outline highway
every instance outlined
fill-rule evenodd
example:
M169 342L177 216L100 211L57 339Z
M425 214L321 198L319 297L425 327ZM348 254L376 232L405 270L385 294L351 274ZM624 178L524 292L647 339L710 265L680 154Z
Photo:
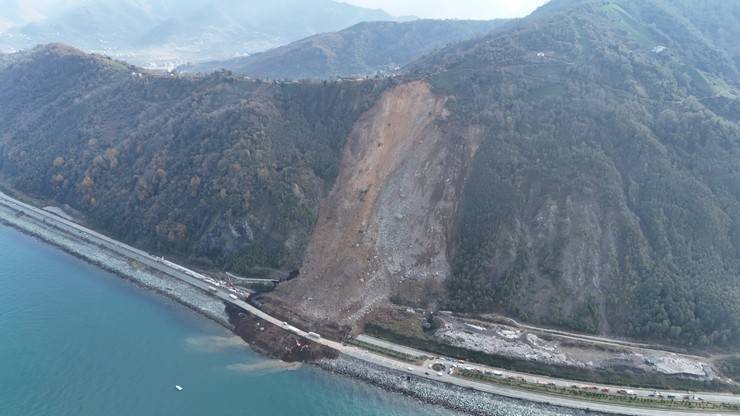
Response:
M490 367L478 364L466 363L465 366L484 373L497 371L503 373L504 378L511 377L522 379L530 384L553 384L558 387L565 388L571 388L575 386L583 391L595 388L600 391L607 390L609 394L618 395L618 390L625 390L636 397L651 398L656 399L660 398L669 399L669 395L678 400L688 396L708 402L734 404L740 405L740 396L727 393L697 392L692 392L673 390L638 388L579 381L542 376ZM614 345L620 345L612 342L608 338L583 336L583 337L570 336L563 332L559 332L560 336L578 340L589 339L593 342ZM398 352L403 352L406 347L402 346L395 346L390 342L385 347ZM536 327L521 325L512 320L520 328L536 329ZM673 353L673 354L690 358L700 358L683 354ZM471 328L465 330L481 333L486 332ZM548 331L553 334L558 331ZM655 350L654 345L651 349ZM634 346L639 344L631 344Z
M158 271L187 283L268 322L303 338L332 348L347 356L408 374L510 398L545 404L549 404L569 408L632 416L645 416L652 415L667 416L671 415L688 416L727 415L740 413L643 409L613 404L591 402L518 389L500 385L480 382L444 374L440 376L435 372L427 368L428 362L416 365L400 361L351 345L346 345L329 339L312 337L308 332L295 327L270 315L241 299L232 299L233 292L218 286L215 291L210 283L194 276L203 276L198 273L156 257L84 227L76 223L46 211L18 201L0 191L0 204L16 212L20 212L39 223L68 235L97 245L116 254L136 261ZM740 403L740 396L729 396L710 393L694 393L698 396L711 400L721 399L725 403L728 399L735 403ZM391 348L406 353L412 352L416 355L423 352L381 341L384 348ZM569 381L557 380L560 382L574 384Z
M596 387L600 390L606 388L613 394L622 389L629 390L636 396L648 398L657 391L653 389L643 389L611 385L596 384L542 376L496 368L469 362L461 363L455 359L443 357L428 359L428 357L438 356L434 353L421 351L363 334L357 337L357 340L386 349L419 358L427 358L421 366L431 373L437 373L428 369L430 364L439 363L444 365L448 368L453 365L464 368L468 368L483 373L500 373L500 378L505 379L511 377L521 380L522 379L532 385L553 383L556 387L569 388L575 385L582 387ZM740 396L728 394L704 392L700 393L692 392L691 395L709 402L740 404ZM685 391L656 390L664 396L673 395L680 400L688 393Z
M365 334L361 334L355 338L358 341L396 352L417 358L430 357L437 355L431 353L422 351L412 348L392 343L392 342L377 338Z

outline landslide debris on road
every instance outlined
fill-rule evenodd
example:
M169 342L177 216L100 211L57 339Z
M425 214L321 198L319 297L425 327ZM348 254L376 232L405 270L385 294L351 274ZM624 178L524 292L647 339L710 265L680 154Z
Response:
M227 310L229 321L234 326L234 332L247 342L253 350L264 355L287 362L311 362L323 359L333 359L338 357L338 352L326 346L312 342L296 335L243 311L239 308L228 305Z
M281 286L266 298L269 307L288 310L310 320L346 325L355 323L375 306L395 297L418 303L441 296L449 267L447 257L451 227L467 163L476 148L476 129L452 136L439 127L446 117L444 97L435 96L426 82L417 81L398 86L384 94L354 127L345 147L339 175L332 191L322 203L318 220L309 244L299 278Z

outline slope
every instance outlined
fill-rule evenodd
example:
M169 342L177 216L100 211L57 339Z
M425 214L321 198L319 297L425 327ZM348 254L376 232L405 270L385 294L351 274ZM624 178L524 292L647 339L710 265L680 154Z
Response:
M416 68L435 68L430 75L437 92L456 97L450 112L454 130L475 122L485 127L484 139L467 180L455 234L448 308L480 313L501 312L529 321L588 332L617 334L694 345L724 344L740 342L740 309L738 201L738 179L740 131L737 120L712 110L716 99L737 103L737 73L732 62L693 27L676 17L674 5L666 9L662 2L614 1L584 1L572 6L554 2L511 32L444 52L420 62Z
M676 5L626 0L554 2L531 17L487 37L453 46L411 65L412 78L423 78L433 87L426 102L445 100L445 111L429 110L423 135L403 129L390 133L371 126L398 126L398 121L380 119L360 131L371 136L365 142L383 145L389 137L418 138L436 143L454 162L431 162L421 149L398 147L363 170L362 147L346 149L340 177L324 209L327 224L338 229L324 237L321 216L301 276L265 299L265 305L325 322L352 325L389 300L404 305L481 314L499 312L532 322L587 332L636 337L693 346L736 345L740 340L740 223L740 190L737 186L740 163L740 128L736 118L715 109L717 100L737 104L737 72L730 57L681 16L693 14L690 8L678 15ZM416 214L431 221L420 228L406 210L410 200ZM384 225L402 234L392 239L376 231ZM403 105L411 121L419 103L408 102ZM403 181L407 171L433 182ZM447 173L428 174L429 166L444 166ZM454 204L446 206L444 191L453 194ZM404 90L396 90L392 100L402 100ZM311 261L313 248L319 249L318 262ZM438 276L447 276L441 289ZM377 177L390 168L393 173Z
M238 273L269 268L290 271L299 265L313 225L319 201L336 176L339 155L352 124L385 86L381 83L351 83L324 85L268 84L221 76L188 79L147 74L136 68L101 56L87 55L64 45L53 45L10 56L10 63L0 70L0 169L17 189L69 205L86 214L91 225L125 241L165 254L186 257L198 265L221 266Z

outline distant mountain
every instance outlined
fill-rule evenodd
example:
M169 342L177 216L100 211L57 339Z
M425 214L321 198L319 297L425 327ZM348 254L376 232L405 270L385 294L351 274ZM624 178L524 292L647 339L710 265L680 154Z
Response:
M393 72L427 53L450 44L481 36L502 25L505 21L419 20L405 23L387 22L361 23L338 32L319 34L275 49L249 56L223 61L181 66L177 69L186 72L199 72L204 73L222 69L253 77L272 79L326 79L341 76L370 75L380 72Z
M38 20L10 28L0 35L0 50L17 50L52 42L63 42L90 51L104 53L142 65L172 66L179 63L230 58L239 55L267 50L318 33L338 30L363 21L394 20L383 11L366 9L328 0L276 0L267 2L259 0L159 0L155 1L133 0L88 0L56 12L51 12ZM0 9L0 19L5 15Z

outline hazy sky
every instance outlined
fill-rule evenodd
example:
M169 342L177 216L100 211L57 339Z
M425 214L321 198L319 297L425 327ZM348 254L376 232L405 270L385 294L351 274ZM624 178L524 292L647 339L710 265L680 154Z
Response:
M526 15L549 0L342 0L343 2L371 8L380 8L395 16L412 15L425 18L487 19L521 17Z
M521 17L528 14L549 0L334 0L347 3L376 9L380 8L395 16L401 16L412 15L424 18L490 19L499 18ZM21 24L39 20L43 16L71 5L79 4L84 0L0 0L0 31L13 24Z

